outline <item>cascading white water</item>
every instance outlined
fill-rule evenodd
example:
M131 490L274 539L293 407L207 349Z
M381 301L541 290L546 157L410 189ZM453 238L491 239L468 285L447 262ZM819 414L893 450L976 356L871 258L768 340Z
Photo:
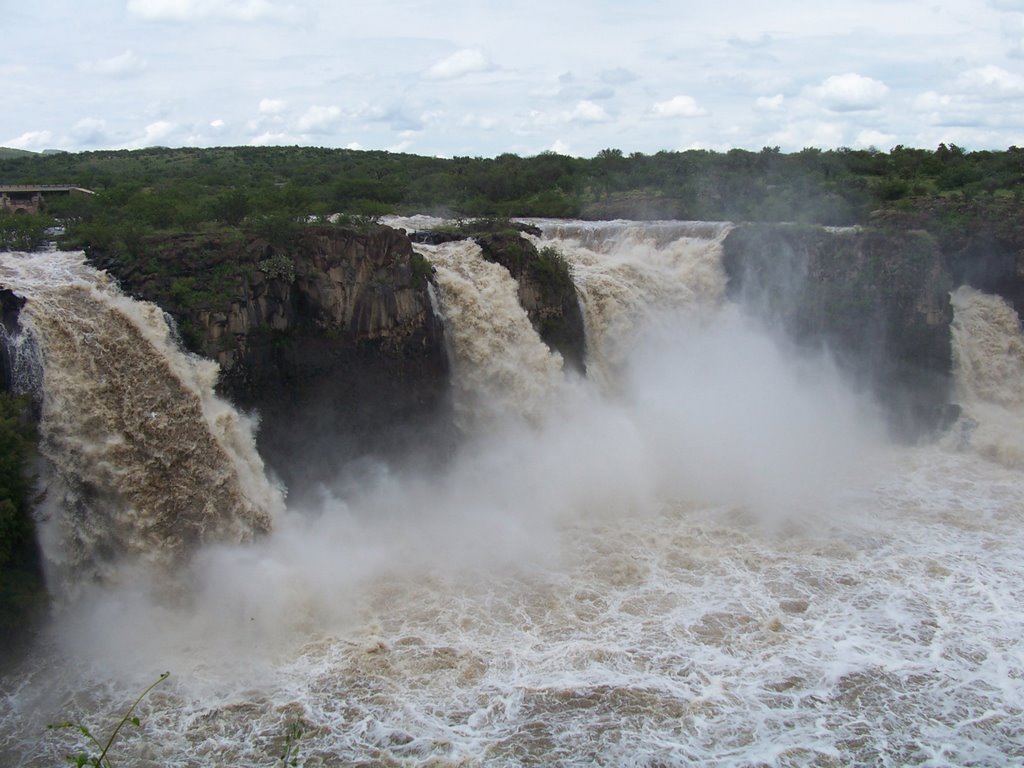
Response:
M1024 486L1019 468L980 457L969 440L958 448L887 446L852 392L825 360L796 358L722 301L717 225L623 238L624 224L563 237L545 223L545 235L573 259L584 298L604 296L609 312L588 320L588 332L606 333L611 387L561 387L557 410L530 410L517 380L476 370L502 366L535 343L522 319L483 322L489 305L515 294L507 274L491 273L468 245L428 254L452 289L442 310L452 339L467 326L471 353L453 349L469 401L509 397L506 414L534 414L528 428L514 418L485 420L444 471L430 476L376 472L356 495L284 514L272 534L246 547L210 547L189 565L196 591L189 605L161 606L128 584L98 595L56 624L52 644L0 683L0 764L51 767L79 746L71 730L40 737L40 724L72 718L106 734L141 687L169 668L173 678L141 707L142 728L124 732L116 747L117 763L147 768L274 764L291 722L302 722L299 761L309 765L500 766L1009 765L1024 762L1024 533ZM538 379L522 391L545 394L559 376L549 362L519 364L516 376ZM617 238L633 244L603 293L596 289ZM989 333L957 308L959 345L967 350ZM1009 413L1019 406L976 383L962 403L998 398ZM1012 334L990 346L985 359L1000 361ZM672 266L675 239L685 257Z
M81 252L0 255L0 284L27 300L19 315L23 338L11 340L15 359L20 348L31 359L14 363L21 389L33 389L41 401L41 447L54 471L44 506L52 536L46 554L62 579L78 583L90 570L112 578L114 564L124 559L171 565L204 542L242 542L270 529L273 516L283 510L282 494L268 483L254 445L251 424L212 392L218 372L215 363L182 353L175 344L159 307L126 298L104 274L86 266Z
M612 382L628 357L637 329L649 324L659 313L688 311L699 317L720 303L724 296L726 279L721 264L721 244L731 228L728 224L696 222L574 222L541 220L543 245L554 245L569 260L584 311L591 376L607 386Z
M963 411L958 439L969 442L973 449L987 457L1011 467L1024 468L1024 338L1017 313L999 296L989 295L964 285L951 294L955 314L952 329L957 394Z
M473 432L507 417L523 417L536 421L548 410L562 380L562 359L541 341L518 300L517 284L505 267L483 260L479 246L470 240L434 246L420 245L415 248L435 266L441 313L452 352L453 382L456 392L455 403L461 426Z

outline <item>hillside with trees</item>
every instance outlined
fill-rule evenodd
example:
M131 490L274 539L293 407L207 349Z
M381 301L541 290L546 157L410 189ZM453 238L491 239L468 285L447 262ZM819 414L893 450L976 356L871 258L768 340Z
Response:
M508 153L494 158L439 158L381 152L305 147L164 148L77 153L0 155L0 184L72 184L98 191L95 199L71 198L51 203L50 213L68 222L70 239L77 244L99 243L130 248L138 238L150 233L255 223L260 220L292 220L341 212L359 216L415 212L467 217L495 216L721 220L770 222L785 221L827 225L865 224L877 213L913 211L958 226L965 209L999 217L1021 209L1024 186L1024 149L970 152L954 145L940 145L935 151L898 146L891 151L806 149L789 155L768 147L756 152L737 149L722 153L700 150L645 155L607 148L588 160L549 153L523 158Z

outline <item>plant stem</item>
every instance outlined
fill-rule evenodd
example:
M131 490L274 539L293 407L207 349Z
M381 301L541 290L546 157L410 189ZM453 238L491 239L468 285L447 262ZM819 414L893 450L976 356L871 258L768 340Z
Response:
M159 678L151 684L140 694L127 711L110 736L97 761L97 765L102 766L104 763L106 755L120 730L129 719L132 713L141 701L151 690L169 677L170 671L161 674Z

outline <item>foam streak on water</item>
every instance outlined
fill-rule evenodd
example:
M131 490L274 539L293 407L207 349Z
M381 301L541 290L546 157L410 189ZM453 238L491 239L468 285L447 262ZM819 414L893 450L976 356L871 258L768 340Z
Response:
M309 766L680 766L1014 765L1024 763L1024 488L1020 468L980 456L970 443L894 448L826 360L797 358L717 299L713 310L630 320L633 342L621 349L615 396L581 384L527 425L513 418L471 435L446 469L426 476L380 472L349 496L283 514L273 533L245 547L209 547L188 566L196 590L189 605L163 606L133 584L100 592L64 615L30 661L0 682L0 765L50 767L78 746L73 731L41 736L43 723L71 718L106 733L138 691L166 668L173 677L142 704L142 728L123 733L115 763L150 768L275 764L290 723L301 722L300 763ZM476 286L487 285L459 272L478 268L470 248L461 254L430 254L436 266ZM516 336L469 360L486 367ZM993 330L987 322L961 325L966 338ZM472 324L475 335L501 335L502 324ZM446 333L464 320L446 314Z
M1018 478L992 465L980 470L972 457L929 450L894 455L875 487L844 500L836 511L858 519L825 535L770 537L719 509L695 509L677 502L637 516L604 515L565 524L559 539L564 550L558 563L476 570L472 579L425 564L379 567L350 582L332 581L336 603L346 603L347 622L302 630L288 651L268 661L242 643L251 663L243 676L227 676L218 666L190 668L172 654L162 659L181 676L143 708L143 732L126 734L121 762L141 766L260 765L279 752L288 721L302 720L304 764L339 766L362 762L385 765L1006 765L1024 759L1024 659L1021 652L1024 551L1020 539L1024 498ZM50 711L21 719L53 679L40 670L21 691L8 687L0 709L11 744L28 738L23 765L49 765L58 759L60 745L34 739L41 718L74 715L108 722L129 697L130 683L108 687L109 668L59 681L56 688L79 691L77 697L49 703Z

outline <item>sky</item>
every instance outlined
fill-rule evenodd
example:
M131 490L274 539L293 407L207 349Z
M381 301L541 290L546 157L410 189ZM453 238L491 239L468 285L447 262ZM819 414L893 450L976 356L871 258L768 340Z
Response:
M503 0L72 0L0 0L0 146L77 151L155 146L297 145L382 150L441 156L533 155L546 151L589 158L605 147L644 153L692 149L841 147L889 149L898 144L933 149L942 141L974 150L1024 145L1024 0Z

